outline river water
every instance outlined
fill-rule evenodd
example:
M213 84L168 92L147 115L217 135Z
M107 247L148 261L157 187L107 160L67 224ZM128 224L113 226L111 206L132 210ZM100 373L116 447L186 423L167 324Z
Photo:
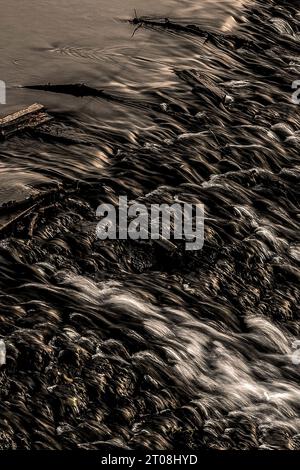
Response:
M19 86L52 83L84 83L97 88L120 94L126 98L162 102L164 95L174 91L182 92L182 85L173 72L174 67L203 67L208 58L199 54L199 44L178 35L175 44L172 35L140 29L134 34L135 28L122 20L131 18L136 14L140 16L152 16L176 18L184 23L195 22L208 29L229 31L237 26L235 19L240 15L242 2L234 0L219 1L165 0L159 3L155 0L147 1L95 0L31 1L12 0L8 2L2 2L0 24L0 40L1 54L0 77L7 85L7 106L0 105L0 114L4 115L36 102L44 104L50 112L71 114L80 127L88 126L117 136L130 142L136 142L140 135L148 129L153 132L153 119L142 110L103 102L90 98L81 100L63 95L59 97L42 92L21 89ZM41 145L29 140L26 148L32 147L32 158L21 162L14 142L8 144L9 172L14 171L7 182L7 171L3 161L0 176L4 200L10 199L12 195L10 178L15 180L14 190L16 198L28 190L27 183L35 183L41 176L38 168L52 166L50 173L62 172L64 176L82 174L86 168L83 162L79 162L79 153L73 147L73 155L66 160L63 149L56 149L54 157L52 147L48 152L48 146L44 145L44 158L40 159ZM15 163L13 157L15 150L18 155ZM36 170L37 174L32 175L32 170ZM165 137L170 137L167 131Z
M0 143L0 207L0 227L0 337L2 348L0 375L0 449L101 449L108 444L114 447L154 450L247 449L300 449L299 288L299 162L300 122L297 104L291 102L291 84L300 74L299 41L300 23L298 3L286 0L258 0L251 2L200 0L51 0L1 0L0 33L1 60L0 77L7 85L7 105L1 105L1 115L34 102L43 103L53 118L52 125L22 134ZM96 239L96 206L102 202L116 204L120 195L145 204L180 201L205 205L205 248L197 252L185 252L181 244ZM45 89L45 85L68 85L76 83L89 85L87 96L74 96L74 88ZM136 16L162 19L158 25L132 24L124 20ZM12 217L8 233L2 223Z
M39 100L57 110L66 110L73 106L68 99L53 99L36 93L32 94L14 89L16 85L55 82L63 83L84 82L102 88L120 89L124 93L141 94L149 88L168 87L172 84L170 69L179 62L186 65L195 64L196 54L188 40L178 39L175 48L172 38L140 30L132 37L134 29L119 20L132 18L136 12L139 16L154 16L175 18L187 22L197 21L205 28L230 29L235 27L235 18L239 15L242 2L235 0L218 1L206 0L197 1L167 0L160 1L106 0L96 1L92 0L34 1L25 1L13 0L9 2L1 2L0 36L1 54L0 76L8 85L8 105L17 105L29 103L33 100ZM82 105L82 112L87 111L105 120L114 112L89 103ZM77 103L74 107L79 112Z

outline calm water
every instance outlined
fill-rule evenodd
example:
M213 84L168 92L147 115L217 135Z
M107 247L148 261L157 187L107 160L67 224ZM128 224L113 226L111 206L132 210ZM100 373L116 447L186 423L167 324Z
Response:
M235 26L234 16L239 14L241 2L237 0L216 1L210 0L164 0L159 2L155 0L54 0L40 2L36 0L13 0L6 2L2 1L0 24L0 34L1 54L0 77L11 87L21 84L83 82L102 88L107 88L137 95L150 88L169 87L173 79L169 69L179 62L190 65L197 61L198 50L195 54L188 40L178 39L175 46L172 38L140 29L132 38L133 28L119 20L133 17L135 8L139 15L154 15L178 18L185 21L199 22L203 27L207 27L227 30ZM58 99L10 88L7 104L12 105L40 100L54 110L65 110L73 105L78 111L78 104L63 98ZM85 102L81 109L96 114L105 120L113 110L104 109Z
M241 2L236 0L217 1L209 0L164 0L160 2L156 0L70 0L32 1L12 0L1 6L0 29L1 57L0 76L8 85L7 106L1 106L0 113L4 114L17 108L37 102L44 104L50 112L61 112L73 117L80 128L97 131L99 136L108 133L133 143L149 130L152 135L156 128L152 118L142 110L88 98L80 100L67 96L20 89L20 85L52 83L82 83L135 99L162 103L165 97L175 91L181 93L184 88L173 72L174 66L214 67L211 58L201 53L201 41L197 42L179 36L175 38L169 34L140 29L133 35L134 27L120 20L134 17L135 8L139 16L152 15L176 18L184 22L196 22L209 29L226 30L236 27L235 17L240 14ZM48 169L51 165L50 173L77 176L87 172L90 165L93 172L98 171L94 164L99 157L98 151L83 157L82 152L74 148L66 154L64 149L30 141L26 141L26 148L31 150L31 158L20 159L23 145L15 139L2 146L7 150L7 158L3 157L0 166L0 173L2 201L29 191L28 185L35 184L41 177L40 167ZM163 136L168 139L169 133L163 131ZM11 178L17 183L12 187ZM218 59L214 64L218 70ZM8 170L12 176L7 177Z

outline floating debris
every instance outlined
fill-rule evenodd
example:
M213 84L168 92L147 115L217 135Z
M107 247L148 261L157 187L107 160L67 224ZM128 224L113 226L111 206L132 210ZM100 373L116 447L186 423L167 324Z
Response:
M149 110L158 113L166 114L175 118L182 122L187 122L191 123L196 121L194 117L187 113L180 113L173 110L169 103L158 104L150 101L128 99L128 97L116 94L112 94L106 91L88 86L83 83L76 83L72 84L47 84L27 85L22 88L28 89L42 91L68 95L76 97L91 97L103 99L110 102L119 103L129 107L145 110Z
M83 83L77 83L73 84L69 84L57 85L53 84L37 85L27 85L22 88L37 90L53 92L58 93L68 94L73 96L82 97L87 96L92 97L90 96L97 97L101 97L106 94L101 90L88 86Z
M176 71L177 76L193 87L193 90L199 94L203 93L207 94L217 102L222 103L229 105L233 103L234 99L224 91L221 86L216 83L206 74L194 69L189 70L180 70Z
M219 47L229 47L237 49L243 48L255 51L260 51L262 50L261 46L257 44L252 40L237 35L203 30L200 26L193 24L185 25L173 22L168 18L156 19L158 18L136 17L128 21L137 28L142 27L146 28L163 29L171 31L175 33L196 36L203 38L204 42L209 42Z
M49 114L45 112L45 109L43 105L36 103L28 107L14 113L8 115L0 119L0 138L5 139L19 132L34 128L43 124L51 120L52 118Z
M44 211L55 207L56 203L64 198L67 194L71 194L73 191L66 191L59 185L44 191L40 191L37 195L31 196L23 200L6 203L0 206L0 237L5 236L13 231L18 225L18 224L31 219L31 222L27 223L28 227L27 231L29 236L32 236L32 233L39 214L44 214Z

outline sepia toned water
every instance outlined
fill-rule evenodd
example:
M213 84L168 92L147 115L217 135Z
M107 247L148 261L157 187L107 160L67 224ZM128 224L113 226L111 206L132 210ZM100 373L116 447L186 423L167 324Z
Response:
M299 286L299 157L300 127L299 108L291 100L291 83L300 78L299 55L300 14L296 2L279 0L250 1L176 0L153 1L89 0L34 1L2 0L0 22L0 79L7 83L7 104L0 109L1 114L35 102L43 103L54 118L50 126L0 142L0 224L28 206L8 231L0 229L0 449L126 449L198 451L204 449L300 449ZM203 250L187 253L181 244L96 239L96 209L99 203L117 204L119 195L144 204L183 202L205 205L205 241ZM162 21L155 25L124 22L135 15ZM89 85L87 96L74 96L73 83ZM184 26L192 24L201 28L185 31ZM63 91L49 85L66 85ZM201 73L209 78L203 85Z
M57 82L59 76L59 83L84 82L102 88L118 88L125 93L133 94L146 92L150 88L169 87L172 83L169 69L179 61L185 64L192 65L196 55L188 41L177 39L176 48L171 38L149 33L141 30L134 36L126 23L122 23L119 19L130 19L136 13L141 16L152 16L177 18L185 22L198 22L204 27L227 29L234 29L240 11L242 2L234 0L219 1L205 0L198 1L166 0L162 1L106 0L96 1L92 0L34 1L26 1L12 0L1 5L0 33L1 55L0 75L9 87L8 105L19 105L21 101L28 104L33 99L39 99L56 109L65 110L66 106L72 108L71 101L63 98L59 101L43 96L31 96L13 87L22 84ZM111 111L101 109L88 103L82 106L82 110L103 119L109 119ZM74 108L79 112L77 103Z
M7 106L0 106L0 116L37 102L44 104L50 112L68 113L72 115L81 128L86 125L103 132L115 133L129 142L136 142L140 135L153 126L152 118L142 110L101 102L92 98L79 100L66 96L59 97L35 91L20 89L20 86L51 83L82 83L119 94L129 99L161 101L164 93L180 90L181 85L173 73L174 66L193 67L202 63L203 59L199 57L199 45L185 38L177 37L175 44L172 36L140 30L133 35L135 29L120 20L132 18L136 14L143 16L174 17L185 23L197 22L205 28L230 30L234 28L242 6L241 1L186 1L166 0L160 3L155 0L142 2L115 0L111 1L75 0L33 2L14 0L1 3L0 38L1 52L0 77L7 85ZM49 154L47 146L43 149L44 157L40 158L41 147L34 142L26 142L27 149L31 148L33 161L28 162L17 157L15 164L11 155L15 150L9 150L9 171L13 171L17 190L23 191L22 187L38 177L31 172L36 167L48 167L51 160L54 173L61 172L66 176L69 167L72 174L82 174L83 156L72 158L65 157L64 150ZM7 188L6 165L2 159L0 179ZM11 197L11 191L8 190L7 200ZM8 149L15 144L7 143ZM167 139L170 135L163 132Z

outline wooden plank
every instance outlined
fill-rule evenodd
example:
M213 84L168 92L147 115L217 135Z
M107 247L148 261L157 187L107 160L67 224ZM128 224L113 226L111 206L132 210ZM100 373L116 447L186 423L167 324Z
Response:
M2 118L0 118L0 127L5 126L9 124L14 121L16 121L31 114L41 111L44 111L44 106L40 104L36 103L35 103L27 108L26 108L8 115Z
M24 131L28 129L32 129L45 123L51 120L52 118L45 110L44 106L35 102L34 104L28 107L21 110L8 115L0 119L0 138L4 139L16 133Z

